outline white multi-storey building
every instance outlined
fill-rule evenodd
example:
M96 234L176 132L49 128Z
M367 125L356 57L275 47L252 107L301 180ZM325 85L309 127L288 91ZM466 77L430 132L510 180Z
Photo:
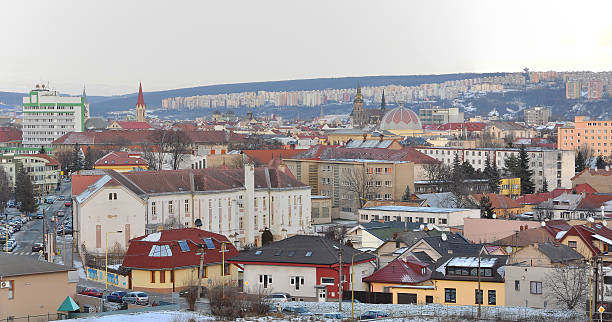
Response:
M249 245L260 246L262 231L268 227L276 240L294 235L310 233L311 221L311 188L277 169L265 168L254 169L252 165L248 165L243 169L193 169L169 171L147 171L119 173L113 170L91 175L73 175L74 215L78 232L75 236L79 245L84 245L88 252L95 254L104 254L106 233L121 232L108 235L110 248L116 242L122 247L126 247L130 239L162 229L172 227L196 227L227 236L237 247Z
M572 188L571 178L575 175L575 154L573 150L569 151L539 148L533 148L527 147L526 151L528 154L530 162L530 168L533 172L532 179L535 185L536 191L541 191L545 179L549 189L560 188ZM416 149L421 152L444 163L445 165L452 166L456 153L461 163L467 161L472 165L475 170L483 171L485 167L485 162L488 157L490 162L494 162L500 171L505 165L505 159L513 155L519 157L520 148L476 148L470 149L464 148L442 147L421 147Z
M23 98L22 142L24 147L40 147L51 148L53 141L58 138L69 132L83 132L85 120L89 117L89 106L84 90L82 96L61 96L59 92L45 88L45 85L36 85L36 88L29 92L29 96Z

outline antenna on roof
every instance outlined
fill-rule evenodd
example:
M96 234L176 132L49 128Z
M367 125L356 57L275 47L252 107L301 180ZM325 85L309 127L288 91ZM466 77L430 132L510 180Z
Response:
M545 227L546 226L546 222L544 221L542 221L541 224L542 227Z
M441 238L443 241L447 241L447 235L444 233L442 233Z
M423 230L425 226L422 224L419 226L420 230Z
M589 217L587 218L588 222L593 223L594 222L594 218L593 217Z

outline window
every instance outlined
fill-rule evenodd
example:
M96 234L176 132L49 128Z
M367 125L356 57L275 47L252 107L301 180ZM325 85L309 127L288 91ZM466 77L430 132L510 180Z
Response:
M496 305L496 291L494 290L488 290L488 305Z
M9 280L8 297L9 301L10 299L14 299L14 293L15 281L13 280Z
M530 293L533 294L542 294L542 282L535 281L531 281L530 284Z
M190 251L190 249L186 240L179 240L178 243L180 247L182 252L186 252Z
M215 248L212 238L203 238L203 240L208 250L209 249L215 249Z
M311 252L310 250L306 252L305 257L311 257L312 255L312 250Z
M112 200L112 195L114 194L110 193L108 195L109 200Z
M456 303L456 289L452 288L445 288L445 302L448 303Z
M272 276L270 275L259 275L259 283L263 285L263 288L268 288L269 284L272 284Z
M577 247L577 242L575 241L568 241L568 246L571 248L576 249Z
M302 276L291 276L290 279L290 285L294 286L296 290L300 290L300 286L304 285L304 277Z
M481 290L475 289L475 304L482 304L483 294L483 290Z
M156 202L152 202L151 205L151 213L154 217L156 214Z
M519 280L515 280L515 291L520 291L520 282Z
M184 203L184 205L185 213L189 213L189 201L187 198Z
M428 217L427 222L431 224L435 224L435 218L429 218Z
M165 278L166 272L162 270L161 272L160 270L160 283L165 283Z
M175 213L174 212L173 201L169 201L168 204L168 212L171 214Z
M333 285L335 283L335 279L332 277L333 278L327 277L322 277L321 280L321 284L329 284Z
M155 275L156 271L151 271L151 283L155 283Z

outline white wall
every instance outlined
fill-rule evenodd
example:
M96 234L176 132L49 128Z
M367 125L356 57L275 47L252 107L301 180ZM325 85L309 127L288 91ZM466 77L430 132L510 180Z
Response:
M316 267L310 267L285 266L261 265L254 265L248 264L244 266L244 288L247 293L256 293L260 287L263 288L263 284L259 284L259 274L272 275L272 283L269 288L268 292L286 292L294 296L316 298L316 292L315 285L317 285L316 274ZM304 276L304 285L300 285L300 290L296 290L294 285L290 285L290 276Z

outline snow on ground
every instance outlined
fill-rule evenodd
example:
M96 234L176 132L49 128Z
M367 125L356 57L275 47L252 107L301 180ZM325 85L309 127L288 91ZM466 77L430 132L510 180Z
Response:
M83 279L87 279L87 276L84 269L82 264L80 260L78 260L75 257L74 266L77 270L79 275L79 278Z
M71 321L84 321L107 322L141 321L154 322L187 322L191 319L198 321L211 321L215 319L211 316L201 315L194 312L172 311L159 311L157 312L151 312L131 314L117 314L97 317L93 317L74 319Z

